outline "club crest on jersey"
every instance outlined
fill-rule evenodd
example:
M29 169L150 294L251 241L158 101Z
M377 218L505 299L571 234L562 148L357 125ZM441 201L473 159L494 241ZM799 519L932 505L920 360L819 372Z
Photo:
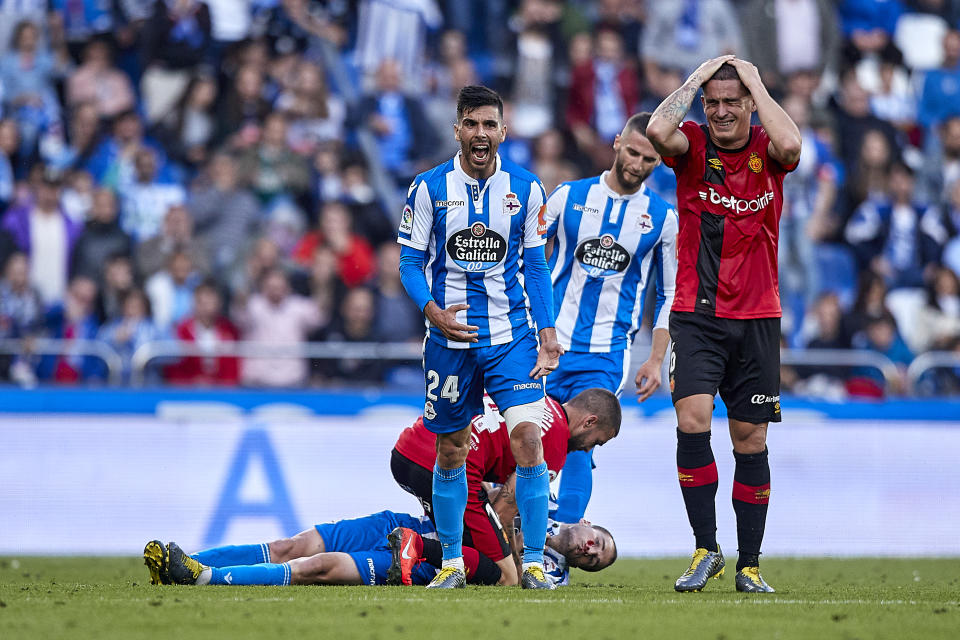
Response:
M623 273L629 265L631 260L631 255L624 247L617 243L612 234L604 234L602 237L583 240L576 248L575 257L591 277L607 277Z
M506 215L512 216L519 212L522 206L515 193L510 192L506 194L503 200L503 213Z
M748 167L753 173L758 174L763 170L763 162L759 155L755 152L751 152L747 162Z
M640 230L641 234L646 234L653 230L654 227L651 216L647 213L643 213L637 218L636 223L636 227Z
M424 417L430 420L436 419L437 414L432 402L433 401L425 401L424 410Z
M413 218L414 216L413 210L409 205L405 205L403 209L399 228L401 232L409 234L412 233Z
M507 247L506 239L498 233L488 228L481 222L476 222L470 228L461 230L451 235L446 244L447 252L456 264L466 271L473 272L481 272L491 268L498 264L505 258Z

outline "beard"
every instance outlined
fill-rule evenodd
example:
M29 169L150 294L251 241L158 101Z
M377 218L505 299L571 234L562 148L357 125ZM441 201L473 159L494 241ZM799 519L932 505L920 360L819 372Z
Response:
M619 156L615 161L614 168L618 180L622 186L628 189L635 189L640 187L644 180L648 177L649 173L642 174L636 177L634 175L627 173Z

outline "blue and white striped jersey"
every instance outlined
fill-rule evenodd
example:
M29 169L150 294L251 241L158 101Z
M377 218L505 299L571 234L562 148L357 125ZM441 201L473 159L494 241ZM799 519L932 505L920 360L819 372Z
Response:
M398 242L426 252L425 276L432 296L441 309L464 302L471 308L457 314L458 321L478 326L478 343L448 341L436 327L428 330L431 339L449 348L471 348L508 343L531 327L522 272L523 249L545 244L544 190L536 176L498 155L496 172L481 184L462 170L459 153L449 161L417 176L410 188L399 226Z
M599 176L560 184L549 197L546 208L547 238L555 238L554 250L549 259L554 292L554 309L558 341L567 350L586 352L608 352L629 349L641 322L644 293L652 271L656 270L657 302L654 327L667 329L670 309L673 301L677 268L676 238L678 231L678 214L668 203L643 184L635 194L623 196L610 189L605 180L608 171Z

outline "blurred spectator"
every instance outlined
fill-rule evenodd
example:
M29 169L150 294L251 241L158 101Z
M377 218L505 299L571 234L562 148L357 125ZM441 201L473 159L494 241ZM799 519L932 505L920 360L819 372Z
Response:
M103 285L101 289L98 304L98 315L101 321L111 317L116 317L122 313L122 301L128 291L136 286L136 282L132 260L128 254L119 253L108 257L103 268Z
M10 232L18 248L30 257L30 280L32 285L38 289L45 304L51 305L62 301L66 288L72 250L81 231L81 227L69 219L59 204L61 176L49 169L40 171L40 177L34 181L33 199L11 207L3 217L2 227Z
M935 129L938 139L935 144L929 146L929 150L920 169L921 176L920 183L920 193L930 202L946 204L951 200L950 187L960 179L960 111L956 115L950 116L940 123ZM960 110L960 101L956 106Z
M14 34L18 26L23 22L31 22L35 24L43 24L47 18L50 0L21 0L17 2L0 2L0 54L5 54L14 48ZM40 31L42 46L46 46L46 32Z
M873 197L859 206L847 224L844 237L853 248L861 269L869 268L886 278L889 289L923 286L923 267L936 258L936 250L933 243L923 231L921 221L927 210L927 206L916 202L913 195L914 179L912 170L903 163L895 163L889 175L889 191L878 197Z
M401 66L394 60L386 59L377 67L375 91L365 95L357 109L357 123L367 125L377 138L381 163L395 179L398 185L409 183L415 175L428 166L434 156L438 140L437 134L430 126L423 106L419 99L402 92Z
M783 102L783 106L799 128L805 144L797 169L784 178L784 203L780 226L779 255L781 295L785 313L784 332L789 335L799 328L805 306L810 304L823 290L818 254L820 245L832 236L839 224L834 209L843 171L826 142L821 139L810 126L809 106L801 96L790 95Z
M13 199L16 178L12 159L18 154L19 140L19 134L15 121L3 118L0 122L0 212L4 211Z
M221 54L229 47L245 39L249 35L252 19L252 5L260 0L205 0L210 14L212 46L208 52L208 61L214 64L218 63Z
M839 298L836 293L828 292L819 295L811 306L810 313L803 323L802 341L807 348L816 349L841 349L850 348L850 336L846 334L842 321L844 312L840 304Z
M346 108L344 102L338 97L329 93L322 68L310 62L302 62L297 65L292 88L278 97L275 108L285 112L290 122L288 134L288 142L293 151L305 156L312 155L321 143L343 139L343 129L346 116Z
M345 205L337 202L325 204L321 212L318 228L305 234L293 251L292 258L299 264L305 266L310 264L318 246L323 245L331 249L337 260L337 272L340 279L347 287L354 287L367 282L372 278L375 268L375 259L373 249L365 239L353 232L349 211Z
M646 78L654 77L661 69L679 69L684 78L705 60L730 53L743 55L744 50L737 12L728 0L650 0L647 4L647 14L643 32L641 57L644 61Z
M72 168L89 167L94 153L100 147L100 122L96 105L90 101L74 105L70 112L66 133L59 127L48 130L41 141L40 148L40 155L49 165L59 170L64 170Z
M71 74L67 83L66 95L67 105L71 107L82 102L88 102L95 105L98 116L103 119L111 118L122 112L135 107L135 99L132 85L128 77L113 66L109 44L102 40L92 40L85 45L83 63Z
M897 21L903 11L902 3L898 0L840 0L838 7L842 34L845 38L841 52L845 69L855 65L866 57L877 57L896 48L892 40Z
M123 382L130 382L132 356L138 348L145 344L165 337L164 333L155 324L151 316L149 301L143 291L138 288L132 288L125 293L121 303L122 314L108 319L99 331L96 338L104 341L120 355L123 365L121 373Z
M898 376L895 381L891 381L893 393L903 394L906 390L906 368L913 358L913 354L907 346L897 329L896 322L891 314L887 313L870 319L861 333L856 334L853 338L853 344L855 348L874 351L889 358L897 366ZM872 368L863 368L854 373L858 377L871 379L881 388L885 380L880 372Z
M44 306L37 289L30 284L29 277L30 269L28 257L23 252L15 252L6 260L2 280L0 280L0 334L4 337L24 337L36 333L43 321Z
M216 282L212 280L205 280L194 289L194 307L193 314L182 321L176 328L175 337L181 341L193 343L211 355L204 357L187 357L166 368L165 373L167 381L177 384L207 386L220 385L233 386L239 384L239 360L233 357L217 357L213 355L218 345L238 340L239 332L229 319L222 314L223 300Z
M319 36L340 46L345 42L346 35L332 19L334 12L343 12L346 6L326 2L326 6L306 0L282 0L278 2L263 2L259 4L266 10L257 12L252 30L257 37L265 37L271 51L279 54L304 53L311 57L316 57L316 53L310 50L311 40ZM355 10L355 3L351 3L351 10Z
M843 213L841 218L845 223L853 214L856 208L869 199L880 200L884 199L888 186L889 171L894 161L894 156L886 136L879 130L870 129L865 132L856 162L849 170L850 180L844 194Z
M197 238L205 245L213 267L216 272L232 267L244 249L251 231L259 217L259 203L248 190L241 188L238 184L238 169L233 157L225 153L217 153L211 159L207 167L207 179L196 186L190 195L188 206L193 218Z
M181 251L174 251L169 257L166 269L159 271L145 280L145 290L149 298L152 309L153 319L157 327L164 332L170 332L175 325L193 312L193 291L199 280L199 276L189 254Z
M367 168L361 156L346 159L342 173L342 186L343 192L339 199L348 206L353 220L353 229L373 244L389 241L395 241L396 229L393 220L385 214L371 184Z
M82 225L89 219L92 206L95 187L92 176L87 171L81 170L67 171L60 199L60 204L67 216L77 224Z
M306 193L309 188L309 167L304 159L291 151L287 144L287 133L288 127L286 118L282 113L273 112L266 117L258 144L241 153L238 159L238 166L242 184L251 188L265 206L276 198L281 197L298 199Z
M836 130L840 156L849 173L853 173L852 169L856 164L867 133L872 130L880 131L886 139L889 149L897 150L896 131L890 123L873 115L870 109L869 94L861 85L855 73L849 72L842 77L839 99L835 106Z
M162 138L172 158L190 168L194 168L206 161L209 147L213 140L218 126L215 111L216 101L218 97L216 79L211 75L204 73L196 73L191 78L181 97L168 113L163 116L157 127L158 136Z
M565 140L563 134L557 129L549 129L537 138L534 144L534 162L533 171L541 180L548 195L562 182L579 178L574 166L565 158Z
M897 51L879 59L876 86L871 86L864 81L864 86L871 92L870 105L872 113L881 119L889 122L903 133L910 134L914 131L917 111L917 99L910 83L909 72L903 64L902 56Z
M45 325L47 337L64 340L68 342L75 340L91 340L96 338L99 325L93 309L97 295L97 287L94 281L83 276L77 276L72 278L62 303L54 305L46 314ZM101 380L105 377L106 371L103 362L96 357L82 354L83 352L68 346L62 355L48 355L41 358L36 373L38 380L66 384L72 384L82 381Z
M112 2L101 0L50 0L50 12L48 19L51 30L62 34L72 57L78 59L85 46L91 39L109 36L114 29L117 16Z
M949 117L960 115L960 34L959 25L954 23L953 28L943 36L943 61L940 68L927 71L924 77L917 117L919 123L929 131Z
M263 275L258 293L252 295L246 303L235 307L234 316L245 340L276 345L290 345L304 342L310 332L319 326L321 319L317 305L308 298L291 293L288 277L282 269L272 268ZM242 364L241 380L245 386L298 387L306 384L308 371L306 361L295 358L246 358Z
M282 268L280 252L275 242L266 236L261 236L255 239L248 251L244 252L242 261L235 265L234 271L230 275L230 290L236 304L243 306L249 296L253 294L260 287L260 282L266 273L272 269Z
M783 87L786 78L797 72L814 72L819 76L834 62L840 43L835 3L828 0L747 0L740 3L740 16L745 48L744 57L756 65L768 87Z
M918 353L932 349L938 350L948 348L960 335L960 278L947 267L937 266L931 270L931 275L926 279L925 290L925 302L919 309L913 322L904 325L904 338L912 350Z
M136 249L136 255L138 271L143 278L148 278L166 267L171 256L176 253L184 253L188 255L192 266L200 273L208 273L210 269L207 247L194 237L192 217L184 205L175 205L168 209L164 218L163 228L161 233L141 244Z
M70 66L69 58L61 43L55 54L41 46L40 31L37 24L30 22L20 22L14 31L11 52L0 58L0 85L3 89L2 97L6 108L18 124L21 137L21 149L28 153L32 151L42 131L59 119L61 110L54 83L65 75Z
M144 136L143 125L139 116L135 111L128 111L120 114L114 119L111 134L99 143L84 167L93 175L97 183L119 190L134 182L136 174L134 162L137 153L147 147L154 152L155 169L157 178L164 182L171 182L173 175L165 155L158 144Z
M380 246L377 253L378 262L375 301L375 321L373 331L374 341L398 342L412 340L422 340L425 334L424 318L421 311L405 292L400 281L399 272L400 246L394 242L387 242Z
M960 179L956 179L949 187L949 198L939 210L939 216L929 218L923 230L937 243L939 253L939 262L952 269L956 274L960 275Z
M434 0L361 0L358 13L356 45L354 55L355 63L364 74L371 75L375 72L379 75L379 69L385 60L394 60L398 66L398 78L406 78L411 84L411 89L416 88L418 79L422 77L425 45L428 32L439 28L442 24L442 16Z
M311 340L322 342L374 342L380 339L375 329L375 301L373 292L365 287L356 287L348 290L340 306L339 316L328 329L311 335ZM375 359L338 358L340 359L319 359L311 362L311 371L313 379L318 382L334 381L367 384L376 383L382 380L384 369L383 361Z
M190 70L203 62L211 42L211 24L209 8L206 3L198 0L160 0L155 3L153 13L143 26L140 37L145 70L142 78L141 87L147 121L153 123L169 111L181 96L190 79Z
M611 145L616 135L620 133L624 123L639 107L640 97L636 69L627 61L620 35L612 29L603 29L596 34L594 55L591 60L582 63L573 69L567 108L566 119L579 150L591 158L596 167L608 166L612 160L613 154Z
M227 141L230 148L245 149L255 144L260 136L260 124L265 116L270 112L271 105L264 97L263 70L253 64L246 64L238 69L217 110L219 129L215 139L219 141Z
M133 242L129 234L122 230L118 222L116 197L110 189L100 188L94 192L90 217L79 236L73 252L71 271L72 275L83 275L93 280L101 287L104 282L104 268L109 257L120 254L132 256Z
M857 293L852 307L849 313L844 316L844 333L851 337L862 331L870 320L886 314L892 315L886 304L888 290L883 277L868 269L864 269L859 272Z
M186 192L181 184L161 179L158 174L156 153L148 148L141 148L136 151L134 158L135 179L130 183L119 187L120 205L121 214L120 219L122 228L132 235L136 242L141 243L155 236L160 232L166 213L173 207L183 205L186 199Z

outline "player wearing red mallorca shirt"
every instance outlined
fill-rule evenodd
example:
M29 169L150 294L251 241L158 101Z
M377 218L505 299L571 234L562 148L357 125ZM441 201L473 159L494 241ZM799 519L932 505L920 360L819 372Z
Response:
M760 575L758 564L770 491L770 475L766 444L767 423L780 421L779 376L780 303L777 276L777 243L785 174L797 166L802 142L798 128L767 92L754 65L727 55L705 62L654 111L645 134L677 176L679 224L677 285L669 330L674 343L670 369L670 383L678 421L677 467L681 490L697 546L689 569L675 582L677 591L701 591L709 578L721 576L725 562L717 542L715 506L717 471L710 443L711 414L717 390L726 405L735 460L733 503L737 518L738 556L736 583L737 591L773 592ZM707 124L703 127L683 120L700 88ZM749 124L755 110L762 126Z
M511 555L508 538L513 539L513 526L501 527L501 521L511 523L517 512L514 491L516 462L511 451L510 438L503 418L489 396L484 396L484 413L473 418L466 467L468 487L468 501L464 516L464 544L473 547L497 563L503 573L503 584L516 584L517 570ZM546 415L541 424L543 455L551 480L561 471L569 451L585 451L594 446L601 446L618 434L621 420L620 404L615 395L605 389L593 388L584 391L562 405L548 396L546 400ZM433 518L432 499L433 469L436 457L435 436L423 424L422 417L401 433L392 454L391 467L395 479L402 488L418 498L428 516ZM483 481L504 484L493 504L489 503L482 485Z

